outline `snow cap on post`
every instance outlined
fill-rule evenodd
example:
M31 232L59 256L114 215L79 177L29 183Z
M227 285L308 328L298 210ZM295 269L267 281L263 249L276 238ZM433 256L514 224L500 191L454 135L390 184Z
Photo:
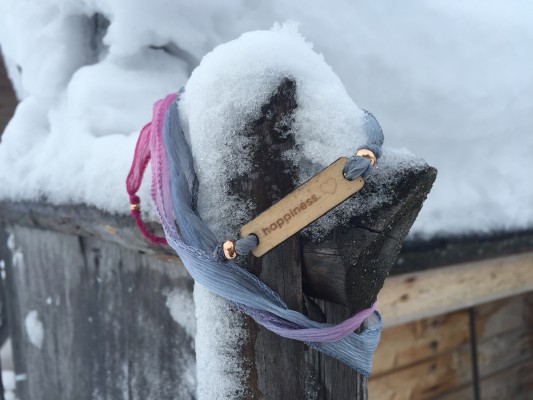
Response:
M301 183L340 157L352 155L358 148L366 143L367 138L364 128L365 112L358 107L348 95L343 84L321 55L315 52L312 44L305 40L298 31L297 25L293 22L274 26L271 30L249 32L235 40L219 46L205 56L188 81L180 106L181 119L194 156L199 182L198 208L202 217L219 238L232 237L241 225L252 217L250 206L228 198L228 181L251 170L250 151L253 147L253 139L238 134L249 123L261 115L261 108L275 90L282 79L287 77L296 82L298 107L293 115L294 121L287 121L295 138L297 150L285 155L298 169L299 174L297 183ZM220 215L233 215L221 220Z

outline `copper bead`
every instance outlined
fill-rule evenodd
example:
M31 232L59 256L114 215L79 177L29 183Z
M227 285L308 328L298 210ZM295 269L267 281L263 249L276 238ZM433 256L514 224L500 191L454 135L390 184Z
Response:
M233 241L227 240L223 245L223 249L224 255L226 259L231 260L235 259L237 256L237 254L235 250L235 244Z
M360 156L366 158L370 161L371 165L375 165L377 159L375 155L371 150L365 149L361 149L356 152L357 157L358 156Z

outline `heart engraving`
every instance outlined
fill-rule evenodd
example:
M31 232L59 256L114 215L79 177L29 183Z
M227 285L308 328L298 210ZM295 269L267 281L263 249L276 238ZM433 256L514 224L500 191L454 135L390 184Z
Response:
M337 181L333 178L329 178L328 180L320 185L320 189L323 193L328 194L333 194L336 192L337 186Z

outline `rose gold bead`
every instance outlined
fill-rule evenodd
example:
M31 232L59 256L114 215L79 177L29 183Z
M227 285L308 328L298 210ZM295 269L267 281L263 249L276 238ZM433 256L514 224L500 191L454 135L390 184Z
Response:
M371 165L375 165L377 159L374 153L371 151L367 149L361 149L356 152L357 157L358 156L360 156L366 158L370 161Z
M231 260L235 259L237 256L237 254L235 250L235 244L233 241L227 240L223 245L223 249L224 255L226 259Z
M141 209L140 204L130 204L130 209L133 211L140 211Z

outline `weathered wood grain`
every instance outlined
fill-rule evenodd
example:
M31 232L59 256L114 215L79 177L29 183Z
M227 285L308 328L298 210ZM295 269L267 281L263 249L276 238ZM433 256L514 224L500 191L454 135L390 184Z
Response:
M343 304L355 311L367 308L375 301L384 281L395 261L404 240L436 178L436 169L426 165L418 168L399 170L397 180L384 185L379 179L369 180L357 196L372 198L374 193L379 190L381 198L392 198L392 201L377 201L374 207L363 215L352 218L347 225L337 228L323 241L316 244L309 243L303 248L304 266L304 290L311 296Z
M479 373L481 378L497 372L505 370L515 365L533 358L533 330L529 326L524 328L513 330L484 340L478 344L478 355Z
M78 236L93 237L101 240L118 244L123 247L151 254L160 254L164 257L177 261L177 257L169 246L154 246L147 242L137 228L132 218L129 214L118 215L105 212L91 206L79 205L66 205L58 206L43 202L38 203L32 202L20 202L0 201L0 221L26 227ZM161 235L163 230L157 223L148 223L149 228ZM125 210L129 210L129 204L125 204Z
M312 349L307 349L306 359L311 367L308 376L308 385L307 387L308 395L307 399L314 400L368 400L368 378L358 374L352 369L343 363L331 357L325 355ZM316 302L324 312L325 320L330 323L338 323L351 316L350 308L331 302L319 300ZM320 317L315 319L322 320Z
M3 224L0 224L0 258L3 262L5 275L4 282L6 304L8 305L7 310L7 318L9 329L9 333L12 338L22 338L22 320L21 316L16 309L9 305L18 304L19 293L16 288L13 274L8 273L13 267L13 263L15 255L9 248L8 240L9 238L6 228ZM23 348L20 340L14 339L12 342L13 363L16 375L18 375L23 371L27 370L25 357L16 357L16 354L22 352ZM28 399L28 390L26 381L19 381L17 384L17 395L23 400ZM9 299L9 304L6 303Z
M481 382L481 395L483 400L499 400L503 399L522 400L531 400L533 396L533 359L523 362L501 372L485 377Z
M17 383L17 394L22 400L37 399L47 400L112 398L157 400L194 397L195 384L191 379L189 368L195 366L193 340L184 328L174 321L166 305L167 297L173 290L178 290L185 295L191 292L192 281L180 264L169 264L113 244L90 238L83 238L15 226L14 233L15 254L1 255L7 260L14 258L16 262L7 264L8 296L16 372L28 376L26 380ZM45 331L41 348L31 342L24 324L25 319L31 310L36 311Z
M379 346L375 355L372 373L374 377L405 367L455 349L471 341L467 309L390 327L383 330ZM533 345L527 342L530 330L533 334L533 292L522 295L515 296L480 305L475 310L475 316L476 330L480 357L486 360L479 364L490 368L491 363L486 361L491 357L483 356L483 352L490 352L493 346L483 344L487 341L502 346L505 341L505 333L510 333L515 338L510 346L516 348L523 347L519 352L527 353L533 350ZM505 357L512 356L509 352ZM480 373L484 374L483 367Z
M245 175L237 177L230 182L231 191L228 195L236 196L244 202L251 201L254 206L254 211L257 215L270 207L273 201L278 200L294 189L294 170L282 156L283 152L295 148L294 136L276 128L282 120L288 121L296 108L296 86L294 81L285 78L263 108L259 119L251 123L240 135L253 137L255 142L252 152L252 170ZM248 320L246 326L250 342L244 344L242 351L244 356L253 359L251 375L256 376L256 388L249 393L252 399L296 399L305 397L305 374L304 343L283 338ZM279 294L291 309L303 311L303 296L302 292L300 242L298 236L293 236L261 258L248 257L248 269Z
M487 303L480 305L475 308L476 324L476 330L477 336L480 341L499 335L506 332L528 327L533 331L533 292L529 292L524 294L510 297Z
M379 296L379 302L386 326L391 326L473 306L533 290L533 251L515 255L476 262L460 264L428 271L424 271L390 277L386 282L384 287ZM443 287L447 290L436 290Z
M375 358L373 372L370 382L370 394L377 396L393 396L393 391L397 389L394 400L409 400L423 398L436 400L467 399L474 399L473 376L466 381L452 378L464 372L463 367L472 370L471 346L472 340L468 310L462 310L438 317L430 318L384 329ZM505 376L517 366L526 363L533 358L533 292L520 295L477 306L472 314L475 319L477 348L476 357L479 368L478 374L483 400L487 395L483 385L488 384L494 390L500 391L497 385L488 380L495 376ZM449 360L450 356L463 361L467 365L451 364L453 371L431 377L432 384L426 387L425 378L419 376L422 366L442 360L444 356ZM522 387L532 384L525 378L521 382ZM524 394L515 388L514 392L519 398ZM506 383L499 379L499 385L506 387Z
M415 364L410 367L400 369L390 374L386 374L375 378L371 377L369 381L369 398L384 400L411 400L432 399L455 389L471 381L471 362L469 344L462 346L456 350L439 355L429 360Z
M400 369L456 349L470 342L470 337L468 313L465 309L457 312L416 321L410 323L392 327L383 330L380 343L375 354L372 372L372 377L375 378L386 373Z
M531 400L533 397L533 358L505 370L485 377L480 382L482 400L500 400L504 399L515 400ZM473 393L471 386L467 385L460 389L434 399L435 400L474 400Z
M479 400L475 398L474 391L472 384L466 384L456 390L447 393L441 396L438 396L431 400Z

